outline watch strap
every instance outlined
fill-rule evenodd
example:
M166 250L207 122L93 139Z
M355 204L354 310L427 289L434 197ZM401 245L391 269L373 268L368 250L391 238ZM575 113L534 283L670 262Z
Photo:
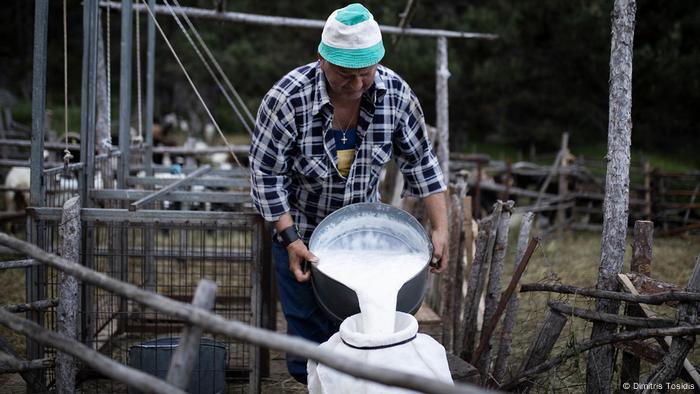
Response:
M298 228L296 225L292 225L279 232L278 234L284 246L287 247L292 243L301 238L299 234Z

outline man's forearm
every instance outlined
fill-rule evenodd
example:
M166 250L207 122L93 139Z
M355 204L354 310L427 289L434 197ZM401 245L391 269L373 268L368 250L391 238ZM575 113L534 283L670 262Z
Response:
M428 196L423 199L431 224L433 231L438 230L442 230L447 231L448 227L446 203L446 194L443 192L439 192Z
M274 222L275 229L276 229L278 233L291 226L294 224L293 218L289 212L285 212L276 222Z

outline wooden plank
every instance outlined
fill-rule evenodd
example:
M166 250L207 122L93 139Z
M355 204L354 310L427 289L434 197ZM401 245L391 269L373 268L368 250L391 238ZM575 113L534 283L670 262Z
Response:
M185 390L188 386L193 368L199 356L199 348L201 337L203 332L203 328L199 326L187 325L183 331L179 342L171 359L167 375L166 381L171 384L181 389ZM217 286L215 282L204 279L199 282L192 304L195 307L210 311L214 304Z
M188 175L184 178L175 181L171 183L159 190L154 192L149 195L129 204L129 211L135 211L164 195L168 194L171 191L175 190L180 187L185 186L192 182L196 178L207 173L211 170L211 166L205 165L198 170Z
M200 185L205 187L238 188L250 188L250 180L246 178L228 178L221 176L214 177L208 176L209 177L196 179L191 183L194 185ZM145 176L147 177L128 177L126 183L130 186L165 186L169 185L173 182L173 178L165 178L151 177Z
M171 202L181 202L220 203L239 204L252 202L249 192L235 192L227 191L223 192L213 191L203 191L199 192L191 191L171 191L164 195L160 195L156 200L167 200ZM135 189L110 190L106 189L90 189L90 195L93 199L100 200L118 200L135 201L151 195L154 191Z
M661 347L655 344L645 342L641 340L636 340L632 341L620 342L615 343L615 347L638 358L650 363L655 364L659 362L663 359L665 352ZM630 380L625 381L621 379L621 384L635 382ZM623 386L623 391L635 391L631 385L629 390L625 390Z
M651 278L643 274L640 274L633 272L626 274L632 282L639 293L648 295L659 294L663 293L685 291L682 288L674 284ZM672 301L667 304L673 306L677 305L677 302Z
M700 375L690 361L686 357L682 363L684 368L688 372L695 383L695 387L700 387ZM623 274L618 274L618 279L621 284L625 290L634 295L639 295L639 293L627 276ZM639 304L645 317L654 318L657 316L649 307L644 304ZM672 338L667 336L668 337L664 337L664 342L670 347L672 343ZM697 269L697 263L696 266Z
M478 370L473 366L459 357L449 352L446 352L448 364L453 381L464 383L479 384L481 379Z
M187 7L178 7L178 12L183 13L191 17L195 17L240 23L257 24L275 26L286 26L300 28L322 29L324 25L325 20L318 20L253 14L234 12L221 12L215 9L206 9ZM419 28L406 27L402 28L390 25L378 25L383 34L389 34L410 36L429 37L461 38L470 39L496 39L500 36L494 34ZM169 8L161 5L157 5L149 13L158 13L170 15ZM123 5L119 2L104 2L101 6L121 10ZM144 12L145 7L141 4L137 4L132 7L137 11Z
M590 321L600 321L633 327L654 328L673 327L677 325L675 320L640 317L636 317L598 312L582 308L577 307L557 301L549 300L548 306L557 311L568 316L575 316Z
M58 305L59 304L58 299L49 299L45 300L39 300L34 302L1 306L6 310L13 313L23 313L29 311L42 311Z
M16 373L20 373L28 371L48 369L54 367L54 360L50 358L46 358L33 360L22 360L0 352L0 374Z
M436 313L424 302L416 313L415 317L419 325L419 331L434 338L438 342L442 343L442 321L439 315Z
M21 268L25 268L35 266L40 264L32 259L21 259L23 260L18 260L6 261L0 262L0 270L8 269Z
M566 316L556 311L550 309L547 313L537 335L529 348L523 361L520 371L522 373L544 362L553 348L567 320ZM532 382L525 382L520 385L517 391L521 393L525 393L529 391L532 386Z

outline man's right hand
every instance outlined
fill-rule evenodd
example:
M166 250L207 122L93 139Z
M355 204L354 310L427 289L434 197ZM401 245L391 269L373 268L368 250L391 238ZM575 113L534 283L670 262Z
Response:
M303 272L302 269L302 265L304 261L317 262L318 258L310 252L302 240L301 239L291 243L287 248L289 259L289 268L298 282L305 282L309 280L311 275L310 270Z

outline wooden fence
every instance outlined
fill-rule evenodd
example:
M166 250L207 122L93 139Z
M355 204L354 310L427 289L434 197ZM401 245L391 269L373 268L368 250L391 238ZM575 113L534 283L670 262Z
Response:
M0 243L28 257L21 262L0 263L0 269L24 267L44 264L61 272L63 276L61 287L65 289L59 300L39 300L31 305L17 306L6 306L0 309L0 323L35 340L54 347L62 353L56 359L24 360L7 349L3 353L1 372L21 372L24 379L39 392L45 392L47 387L41 387L41 379L37 378L36 371L55 366L56 371L61 371L58 379L63 387L74 387L75 375L74 360L79 359L91 365L106 376L136 388L158 393L184 393L194 357L202 330L226 336L255 345L286 352L308 358L350 375L380 383L424 392L439 393L484 393L484 389L464 384L451 385L439 381L382 367L364 365L350 358L320 349L317 344L295 337L291 337L224 318L208 311L213 302L216 285L207 281L200 282L192 304L183 303L113 278L72 261L46 252L31 244L0 232ZM59 318L59 332L50 331L33 322L18 317L11 313L28 309L41 310L57 303L67 316L77 303L75 289L77 283L95 286L116 295L138 303L153 310L179 319L186 323L182 335L184 339L172 359L166 381L160 380L150 375L118 363L75 339L75 322ZM79 226L65 228L63 245L71 250L80 242ZM67 223L80 222L78 210L67 217ZM74 210L79 206L75 198L68 202L66 208ZM69 253L65 256L76 260L76 255Z
M602 230L605 184L606 162L578 156L568 148L568 135L564 132L560 149L551 165L545 166L527 162L516 163L491 161L483 155L469 155L454 153L450 155L451 181L455 182L459 176L467 176L470 195L474 198L473 217L480 218L497 199L514 199L517 204L516 212L539 212L553 227ZM669 172L653 168L647 161L630 165L629 227L637 220L651 220L662 230L661 235L671 235L700 228L700 171L680 172Z

